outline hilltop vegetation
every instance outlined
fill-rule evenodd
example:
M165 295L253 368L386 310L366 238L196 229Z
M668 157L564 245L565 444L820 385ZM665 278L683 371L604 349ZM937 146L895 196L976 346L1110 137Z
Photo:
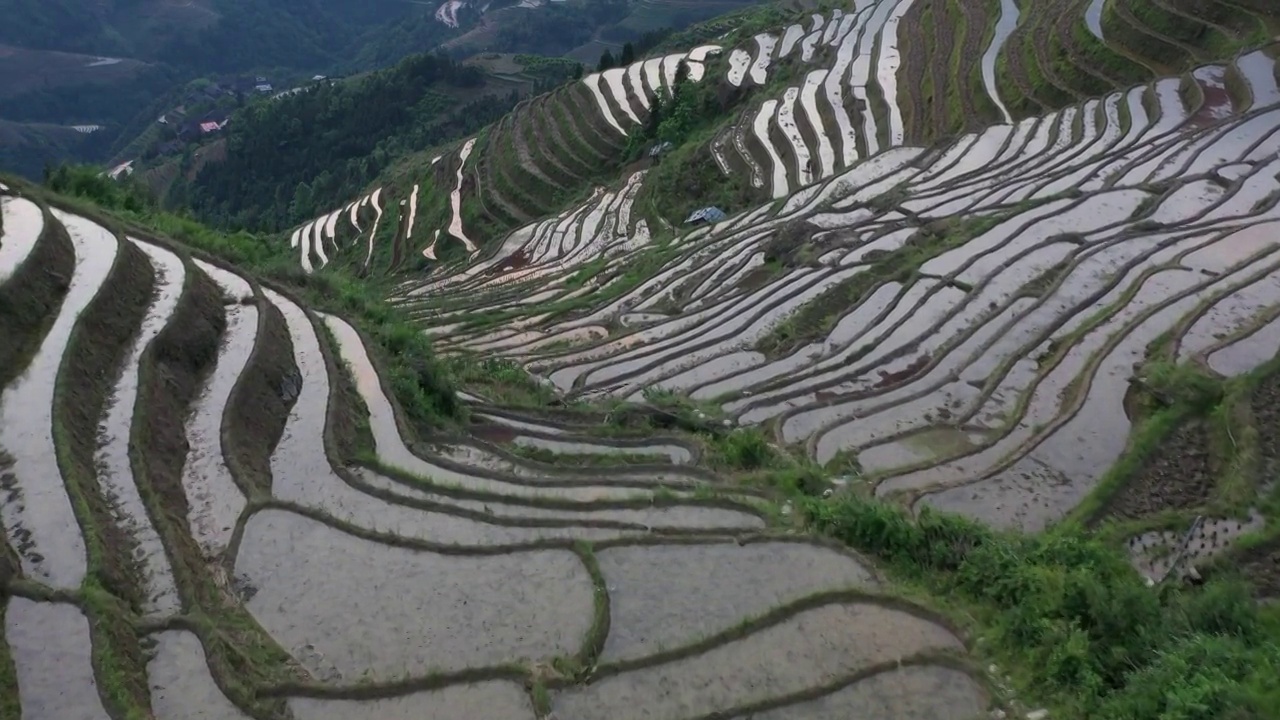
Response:
M273 103L254 106L237 116L228 133L226 160L206 166L189 185L179 188L169 202L182 207L187 201L199 216L219 225L277 232L314 214L372 181L396 159L440 144L476 130L502 116L530 86L498 82L477 67L458 63L442 55L419 55L400 62L395 68L331 85L323 85ZM557 82L556 72L567 74L567 65L544 73L545 82Z

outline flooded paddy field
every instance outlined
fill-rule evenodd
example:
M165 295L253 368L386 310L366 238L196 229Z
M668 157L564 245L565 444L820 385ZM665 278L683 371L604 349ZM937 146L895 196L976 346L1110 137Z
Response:
M229 720L660 718L668 719L1007 718L1012 707L966 624L904 599L891 571L810 533L798 496L875 498L912 513L939 510L1031 534L1068 522L1101 532L1152 585L1195 580L1218 562L1274 577L1269 477L1280 467L1276 355L1280 348L1280 87L1274 47L1244 47L1226 59L1188 55L1152 65L1187 69L1169 77L1091 65L1070 79L1062 66L1141 55L1107 4L962 3L948 9L912 0L860 0L663 54L570 81L526 103L494 127L439 150L429 172L372 186L274 239L297 272L259 275L111 220L54 206L43 194L0 186L0 312L29 294L40 318L2 326L15 337L0 373L0 516L4 519L2 677L16 688L18 719L154 717ZM713 133L671 162L705 161L706 178L734 186L720 213L664 218L664 160L614 167L664 102L691 83L728 103ZM383 284L386 304L464 381L444 394L457 413L432 425L404 401L433 380L404 364L380 326L303 290L345 271ZM73 350L114 337L108 360L80 363ZM100 413L80 418L88 386Z

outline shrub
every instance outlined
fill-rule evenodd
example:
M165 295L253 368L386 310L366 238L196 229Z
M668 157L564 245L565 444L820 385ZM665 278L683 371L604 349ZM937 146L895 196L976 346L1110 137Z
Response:
M798 504L812 526L889 565L890 570L964 607L966 616L980 619L996 654L1028 675L1027 681L1039 695L1070 711L1067 716L1131 720L1239 720L1272 717L1280 699L1280 647L1270 636L1246 587L1237 581L1216 580L1201 588L1148 587L1120 552L1075 528L1033 537L998 533L958 517L924 510L916 520L900 507L848 495L828 501L805 499Z

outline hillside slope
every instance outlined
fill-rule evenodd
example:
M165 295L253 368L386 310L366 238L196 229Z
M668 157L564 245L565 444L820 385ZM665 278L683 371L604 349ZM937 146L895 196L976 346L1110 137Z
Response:
M61 717L243 720L785 718L1265 720L1280 702L1280 530L1280 415L1280 66L1270 5L1174 1L1028 4L1013 22L1012 3L858 0L836 6L774 7L693 29L689 46L562 85L453 144L401 160L358 195L281 234L220 233L163 211L88 168L60 168L43 188L6 177L0 185L0 616L0 720ZM1111 86L1070 92L1102 45L1129 59ZM917 42L931 21L954 11L952 44ZM1065 20L1077 54L1035 57ZM685 224L686 210L715 202L726 212ZM1042 89L1028 96L1001 90L1001 77ZM1170 45L1133 41L1116 22Z

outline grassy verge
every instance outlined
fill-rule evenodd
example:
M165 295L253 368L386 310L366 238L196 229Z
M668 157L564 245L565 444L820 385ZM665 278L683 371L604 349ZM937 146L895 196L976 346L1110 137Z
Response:
M133 244L122 242L109 276L76 325L56 382L53 412L53 431L60 469L86 542L87 570L82 593L93 633L94 665L106 707L119 717L145 717L149 702L143 653L133 628L133 614L140 605L142 589L132 555L133 541L115 521L114 513L98 483L94 457L97 445L97 430L129 344L149 304L154 274L146 257Z
M98 177L93 168L72 168L73 183L53 189L68 194L58 197L18 179L5 178L5 182L30 196L47 200L91 218L109 218L111 224L146 237L166 237L190 247L197 255L207 255L235 265L239 271L266 279L297 295L309 308L340 313L376 342L393 341L400 344L389 348L389 371L401 378L418 378L418 383L397 382L392 387L405 411L433 427L452 424L460 418L460 407L454 395L454 382L445 366L436 361L428 343L404 316L385 302L387 286L377 281L352 277L333 268L307 275L300 268L294 251L276 237L217 232L191 219L156 210L107 179ZM382 226L395 226L385 215L391 210L385 207Z
M926 511L914 521L902 509L848 494L834 500L801 499L799 503L810 526L880 561L891 577L912 592L945 599L954 616L965 617L980 635L981 651L1012 671L1014 683L1045 703L1054 718L1177 718L1181 720L1219 720L1269 717L1280 696L1273 674L1280 665L1280 647L1274 641L1277 618L1256 606L1243 583L1219 579L1200 589L1148 588L1119 551L1072 528L1036 537L997 533L964 519Z
M21 709L18 692L17 672L4 634L7 603L0 604L0 720L21 720Z

